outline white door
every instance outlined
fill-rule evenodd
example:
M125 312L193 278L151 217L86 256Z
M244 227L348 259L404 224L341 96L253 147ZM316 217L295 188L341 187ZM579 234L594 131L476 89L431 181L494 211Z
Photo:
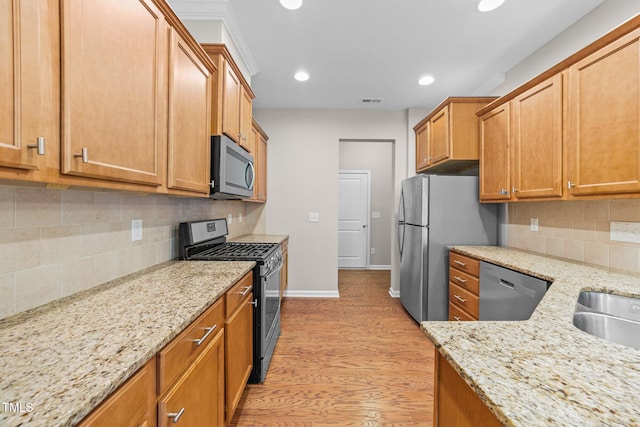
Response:
M368 268L368 242L369 230L368 226L369 198L369 171L339 171L339 232L338 264L339 268Z

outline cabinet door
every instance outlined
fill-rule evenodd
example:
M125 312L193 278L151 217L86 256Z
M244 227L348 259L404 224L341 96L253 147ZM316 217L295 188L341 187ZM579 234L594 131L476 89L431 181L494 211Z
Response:
M163 427L168 427L175 424L186 427L219 426L224 426L224 339L225 333L222 329L214 338L207 347L194 361L168 392L158 400L158 426Z
M430 165L429 153L429 122L427 122L415 131L416 141L416 171L419 172L425 169Z
M429 141L430 163L433 164L446 159L450 157L449 112L449 106L446 106L430 120L430 136Z
M53 115L50 105L54 95L54 88L57 84L53 67L57 51L55 51L57 35L53 33L54 22L57 22L57 3L49 0L44 1L8 0L0 3L0 80L0 166L23 169L39 169L41 158L47 153L38 154L38 138L42 136L41 146L45 148L47 142L57 143L57 137L51 134L52 129L49 125L52 120L58 120Z
M249 293L240 304L238 308L227 320L225 326L226 342L225 346L226 384L226 419L229 424L237 407L246 385L253 366L253 293Z
M161 186L163 178L166 147L166 108L167 28L161 11L149 0L94 0L87 2L61 0L62 22L62 172L66 174Z
M169 78L168 188L173 189L186 190L204 194L209 194L211 118L210 114L211 96L211 76L208 70L178 33L172 30L171 35Z
M240 89L241 94L240 99L240 134L239 141L240 145L248 151L253 154L255 150L254 145L251 140L252 116L252 99L250 95L241 84Z
M256 159L256 188L255 190L257 199L261 201L267 201L267 140L260 134L258 139Z
M506 103L482 116L480 123L481 128L480 147L480 201L508 201L510 197L510 157L509 149L510 125L510 104Z
M563 132L562 120L563 116L562 88L563 74L558 74L529 90L513 100L513 174L514 182L512 186L513 197L517 199L562 197L563 193L562 156L563 152L562 140Z
M640 191L640 30L636 30L575 64L569 68L568 115L569 119L567 160L569 196L609 194L632 193Z
M223 69L223 115L222 119L223 123L223 132L237 143L240 143L240 96L241 84L239 79L227 61L224 61Z
M152 358L148 363L132 376L118 389L88 416L78 424L78 427L109 427L113 426L130 427L152 427L156 425L156 404L155 399L156 369L155 358Z

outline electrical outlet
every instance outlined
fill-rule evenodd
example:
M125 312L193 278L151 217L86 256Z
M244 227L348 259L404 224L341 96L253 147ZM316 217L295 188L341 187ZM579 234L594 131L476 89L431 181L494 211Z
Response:
M634 243L640 243L640 222L616 222L612 221L610 224L610 240L615 241Z
M538 218L531 218L530 221L530 230L534 232L537 232L539 229L538 222Z
M312 212L310 213L309 214L309 222L319 222L319 213Z
M370 247L370 253L371 255L375 255L376 254L376 250L373 246L371 249Z
M142 225L143 227L143 220L141 219L133 219L131 225L131 241L138 241L142 240L143 236Z
M233 219L232 214L228 214L227 221L228 225L231 225L233 223Z
M243 217L242 213L239 213L238 218L238 222L242 223L243 219Z

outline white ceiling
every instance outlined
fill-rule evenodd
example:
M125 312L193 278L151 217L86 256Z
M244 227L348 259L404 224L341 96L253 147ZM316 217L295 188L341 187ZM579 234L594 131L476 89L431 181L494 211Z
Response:
M504 73L600 4L604 0L507 0L503 6L493 12L481 13L476 10L477 0L305 0L301 8L295 11L286 10L275 0L170 0L178 15L185 19L210 19L220 13L253 73L252 87L257 97L254 101L254 108L284 108L381 109L432 108L448 96L484 95L499 83ZM418 86L417 81L424 73L435 76L435 83L429 86ZM303 84L293 79L293 74L302 68L312 76ZM361 104L361 98L383 98L380 104Z

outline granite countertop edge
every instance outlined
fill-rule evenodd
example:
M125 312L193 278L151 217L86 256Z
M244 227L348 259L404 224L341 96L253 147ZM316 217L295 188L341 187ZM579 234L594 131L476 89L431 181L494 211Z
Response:
M146 269L27 311L0 320L0 402L32 403L33 411L19 413L9 412L0 406L0 424L4 426L71 426L79 422L200 315L255 266L253 261L168 261ZM130 312L137 312L139 316L130 316Z
M572 319L578 294L583 290L598 290L627 296L640 297L640 274L604 268L593 265L511 248L490 246L453 246L456 252L553 282L549 289L529 320L502 322L422 322L421 328L444 357L499 420L506 426L579 425L624 424L630 421L640 424L640 400L632 391L640 388L640 351L591 336L573 326Z

